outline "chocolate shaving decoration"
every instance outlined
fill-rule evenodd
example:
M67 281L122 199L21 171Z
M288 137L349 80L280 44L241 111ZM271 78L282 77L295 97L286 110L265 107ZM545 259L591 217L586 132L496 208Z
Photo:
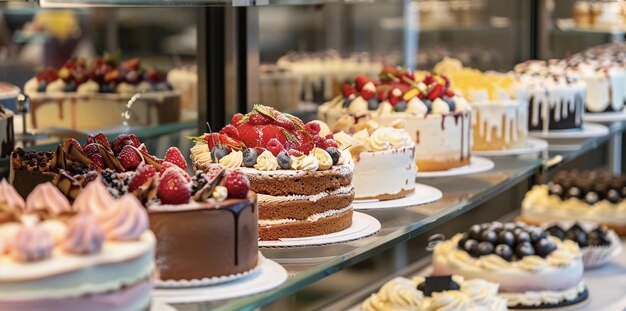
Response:
M140 151L141 153L143 158L146 163L153 166L156 170L156 171L160 171L161 169L161 164L156 161L151 155L146 152L142 150Z
M210 179L205 174L201 174L207 179L208 179L208 183L201 189L197 191L195 195L193 196L193 200L197 202L205 202L212 197L213 192L216 186L220 184L221 181L224 174L224 170L221 170L216 176Z
M151 177L141 186L132 193L142 202L145 207L147 203L153 200L157 197L157 191L158 187L156 177Z
M433 293L446 291L451 290L459 290L460 288L459 284L458 284L452 280L452 276L448 275L449 276L434 276L426 277L424 282L418 285L417 289L423 292L425 296L431 297Z
M82 188L81 184L67 172L62 169L54 178L51 183L56 186L60 191L62 193L71 201L75 200Z
M106 147L102 146L101 144L97 144L99 153L103 159L104 163L106 167L114 170L119 173L124 172L125 172L125 170L119 161L113 154L108 151Z
M88 166L92 164L91 158L90 160L85 154L85 153L78 149L75 145L70 143L67 143L63 145L63 151L68 154L71 158Z
M53 154L53 156L51 162L51 168L54 169L63 170L67 168L67 160L65 154L61 145L58 145L58 146Z

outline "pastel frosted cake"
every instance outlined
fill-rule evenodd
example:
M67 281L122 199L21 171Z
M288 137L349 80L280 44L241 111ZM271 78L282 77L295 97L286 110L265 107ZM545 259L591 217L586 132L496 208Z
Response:
M414 193L416 173L415 160L415 146L409 134L403 128L382 127L373 121L369 121L364 127L357 131L358 127L345 130L349 132L355 132L351 135L343 130L334 134L334 139L338 142L340 150L346 150L350 152L354 165L353 183L355 188L355 199L362 200L389 200L402 198ZM326 123L321 123L323 128L328 129Z
M406 130L411 136L416 145L416 163L419 171L440 171L463 166L469 164L472 144L471 119L471 108L465 99L455 94L447 77L423 73L412 73L402 69L386 68L380 75L382 81L372 81L364 76L356 77L354 85L344 85L342 95L320 106L318 110L318 119L326 122L333 131L371 120L375 121L383 126L392 126L398 122L403 122Z
M494 311L508 311L506 300L498 296L498 284L478 279L466 280L457 274L452 276L424 277L417 276L411 279L397 277L384 284L378 292L373 294L361 304L361 311L368 311L407 310L422 311L446 310L451 311L471 310Z
M113 200L106 206L91 204L98 201L87 192L80 195L73 205L50 183L40 184L25 201L17 193L4 179L0 184L0 203L2 207L0 223L0 310L91 310L95 311L116 310L146 310L150 307L151 277L154 267L154 251L156 239L148 229L148 218L145 210L136 198L129 195ZM101 184L101 180L94 180L93 184Z
M291 115L279 112L269 107L256 105L252 112L245 115L236 114L231 122L218 133L205 134L195 139L197 144L190 150L195 171L209 172L216 165L246 174L250 182L250 189L257 194L259 221L259 239L264 240L274 240L282 238L314 236L341 231L350 227L352 223L352 203L354 196L354 187L352 183L353 165L350 153L339 151L337 142L331 136L323 137L319 134L321 129L318 123L312 122L305 124L299 119Z
M473 150L481 151L490 150L503 150L518 147L526 141L528 134L528 106L525 92L521 85L513 75L494 72L481 72L475 69L464 67L459 60L446 58L434 67L435 72L447 75L453 83L456 90L466 98L472 108L472 118Z
M433 254L433 275L458 274L467 279L482 279L499 284L500 295L508 300L508 307L539 308L558 307L576 304L588 299L588 293L582 279L583 271L582 253L577 244L568 240L563 241L548 235L540 228L527 226L523 224L495 222L472 226L469 231L454 236L450 239L436 245Z
M575 170L558 172L550 183L535 186L527 193L522 203L522 211L521 220L533 224L539 224L544 222L565 221L586 221L604 224L614 230L621 235L626 235L626 203L624 199L626 195L626 178L619 176L613 176L610 172L596 171L580 171Z
M137 93L143 93L133 102L130 123L134 125L150 126L179 121L181 108L180 97L165 80L165 76L156 69L146 69L142 67L139 59L131 59L119 64L116 58L108 56L94 59L90 64L84 59L70 59L58 70L50 68L39 73L24 85L24 92L31 98L31 110L29 114L30 128L58 127L85 130L91 130L119 126L121 122L121 115L130 99Z

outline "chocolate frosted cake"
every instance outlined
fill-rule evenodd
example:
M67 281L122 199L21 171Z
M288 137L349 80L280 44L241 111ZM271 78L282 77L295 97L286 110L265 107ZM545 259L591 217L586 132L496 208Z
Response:
M0 105L0 157L4 158L10 155L15 146L15 141L14 126L13 122L14 118L14 115L12 111L5 108L4 106Z

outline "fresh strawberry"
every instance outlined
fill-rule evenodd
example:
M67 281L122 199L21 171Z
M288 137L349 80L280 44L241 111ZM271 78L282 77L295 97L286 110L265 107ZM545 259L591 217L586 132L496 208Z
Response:
M423 82L427 85L429 85L435 82L435 80L431 73L426 73Z
M147 70L146 71L143 75L145 81L152 84L156 84L164 81L164 79L163 75L158 69L154 68L151 68Z
M328 134L324 137L327 139L334 139L334 135L331 133L332 134Z
M283 149L284 151L284 147L280 141L277 140L279 139L273 138L269 140L266 146L267 150L268 150L275 156L277 156Z
M385 101L387 98L387 91L385 90L378 90L376 96L378 101L381 102Z
M238 127L240 135L240 140L248 147L266 147L270 139L275 138L285 147L289 147L291 143L288 143L287 136L285 136L290 134L284 129L276 125L272 124L257 126L253 126L249 124L245 124Z
M93 143L88 143L90 144L85 144L83 148L83 152L89 157L90 157L93 155L99 155L99 150L97 144Z
M242 142L234 139L222 134L215 133L205 135L204 140L207 142L209 150L212 150L216 144L220 144L225 145L228 151L235 150L241 150L245 148ZM240 132L241 137L241 129Z
M88 156L90 160L91 160L93 165L97 167L102 169L105 166L103 158L98 154L94 154L90 156Z
M448 88L450 87L451 83L450 79L448 79L450 78L444 75L441 75L441 79L442 77L445 82L445 87Z
M114 70L107 72L104 76L104 81L108 83L112 83L117 82L120 78L120 74L118 70Z
M77 140L72 138L69 138L65 140L64 144L68 144L75 145L73 146L79 150L79 151L84 152L84 151L80 144Z
M272 123L272 119L271 119L268 117L259 113L252 113L254 114L250 114L249 117L248 122L253 125L264 125Z
M234 171L227 175L226 175L223 181L223 185L227 188L228 192L228 198L239 198L243 199L247 197L247 194L250 188L250 184L249 180L246 175L236 171Z
M433 101L437 98L442 96L443 94L443 85L439 84L436 84L430 92L429 91L428 98L429 100Z
M231 124L227 124L222 130L221 129L219 133L222 134L229 136L229 137L234 139L237 140L239 139L239 133L236 127Z
M128 60L121 63L120 66L121 68L129 70L134 69L139 69L140 65L140 59L138 58L134 58L129 60Z
M188 183L191 182L191 178L187 172L179 167L173 163L165 161L163 161L161 165L161 168L159 172L159 176L163 176L168 170L169 169L173 168L176 170L180 171L180 173L185 179Z
M315 122L308 122L305 126L306 131L312 135L316 135L320 133L321 128L319 124Z
M87 139L87 144L94 143L98 143L103 146L107 148L111 148L110 144L106 136L102 133L99 133L94 136L93 135L89 135Z
M424 99L426 97L424 93L420 92L417 93L417 98L422 99Z
M360 94L361 96L364 100L368 100L374 96L374 91L369 90L367 89L363 89Z
M324 148L322 149L326 149L330 147L338 148L338 143L333 139L326 139L322 147Z
M296 127L293 121L284 114L281 113L277 111L274 111L274 115L275 119L273 123L287 130L291 131L295 130Z
M361 91L365 85L366 84L371 81L368 77L360 75L355 78L355 83L356 89L358 92L362 92Z
M166 152L165 156L163 160L167 162L170 162L176 165L182 169L185 170L187 169L187 162L186 162L184 157L178 148L174 147L170 147Z
M49 68L39 73L36 77L37 81L45 81L49 83L58 79L59 78L56 70Z
M388 100L391 105L395 107L395 106L400 100L402 96L402 92L399 89L395 88L389 93L388 98Z
M124 169L128 171L133 170L139 166L143 162L143 158L140 152L134 147L126 144L117 157Z
M288 149L288 154L291 156L299 157L303 155L304 154L300 151L296 149L290 149L289 151Z
M231 124L235 126L239 125L240 120L242 120L244 116L244 115L240 113L236 113L232 118L231 120Z
M142 144L138 138L135 134L120 134L114 141L112 147L113 153L118 154L122 150L124 146L129 145L130 145L137 148Z
M342 92L343 98L347 98L356 93L356 91L351 85L347 84L343 84L342 87Z
M156 175L156 169L151 165L147 165L145 164L138 167L135 175L131 178L129 182L128 187L129 192L133 192L148 181L152 177Z
M162 204L173 204L175 205L188 203L191 196L191 192L185 179L180 170L176 166L176 169L171 169L166 170L162 177L157 190L157 195L161 201Z
M448 88L445 93L445 95L449 97L453 97L455 95L454 91L450 88Z

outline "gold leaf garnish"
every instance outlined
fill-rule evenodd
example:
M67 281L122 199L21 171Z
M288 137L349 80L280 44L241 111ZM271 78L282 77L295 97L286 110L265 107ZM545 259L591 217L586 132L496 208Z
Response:
M270 107L258 104L255 104L253 108L253 111L255 111L267 117L273 119L271 120L276 120L276 118L273 113L274 109Z

